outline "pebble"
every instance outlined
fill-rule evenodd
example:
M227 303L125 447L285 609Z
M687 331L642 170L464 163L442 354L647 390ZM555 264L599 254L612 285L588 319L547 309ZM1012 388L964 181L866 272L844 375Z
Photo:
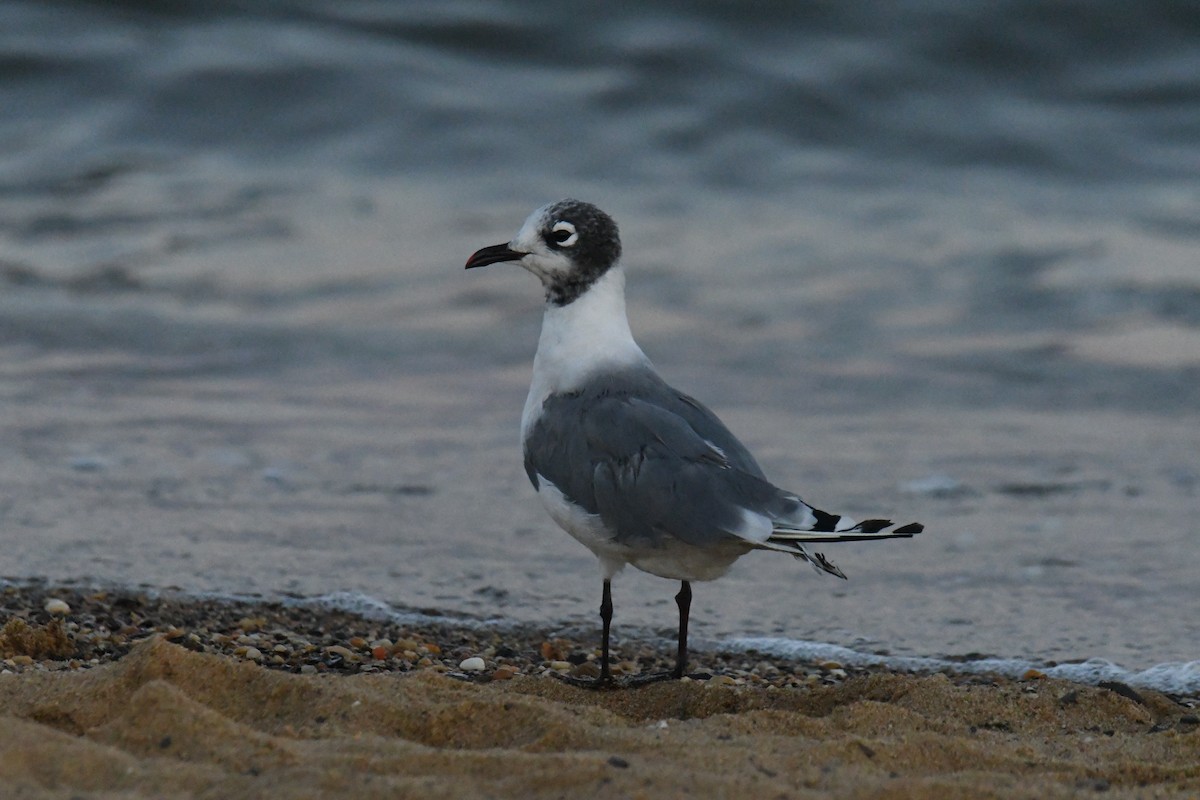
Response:
M68 614L71 610L69 604L62 600L57 598L49 598L44 602L43 610L51 615L62 616Z
M599 666L593 661L586 661L574 667L570 673L573 677L586 678L599 678L601 670Z
M245 648L244 658L254 661L262 661L263 658L263 654L257 647L249 646Z
M336 655L341 656L345 661L357 660L356 654L347 647L340 645L333 645L325 648L326 652L332 655Z
M476 656L465 659L459 663L459 669L465 672L480 672L484 670L486 666L482 658Z

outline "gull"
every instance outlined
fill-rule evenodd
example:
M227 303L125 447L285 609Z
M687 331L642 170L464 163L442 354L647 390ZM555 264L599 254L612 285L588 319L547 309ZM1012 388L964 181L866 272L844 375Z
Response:
M809 563L818 571L845 579L845 574L822 554L808 551L805 544L910 537L924 530L919 522L892 528L891 520L871 519L860 522L821 510L769 482L749 451L706 406L664 382L634 339L626 316L625 281L618 228L611 217L592 204L568 198L534 210L511 241L477 250L466 262L466 270L512 261L539 278L546 294L544 316L521 426L525 471L552 519L598 558L603 582L600 612L602 624L600 687L614 685L609 662L612 614L611 580L626 565L682 584L675 598L680 613L675 670L653 678L682 678L686 672L691 583L720 578L739 557L754 549L782 552Z

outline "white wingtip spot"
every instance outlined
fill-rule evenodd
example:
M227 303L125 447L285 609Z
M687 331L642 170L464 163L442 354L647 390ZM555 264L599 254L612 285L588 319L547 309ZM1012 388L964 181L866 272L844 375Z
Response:
M842 516L835 527L835 532L844 532L853 529L858 523L853 519L847 516Z

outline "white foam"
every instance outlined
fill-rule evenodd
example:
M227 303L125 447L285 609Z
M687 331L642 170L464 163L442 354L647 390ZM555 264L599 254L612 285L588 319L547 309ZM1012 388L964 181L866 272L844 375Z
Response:
M834 661L850 666L876 666L899 671L916 672L946 672L966 674L998 674L1006 677L1019 678L1032 669L1051 677L1092 685L1107 681L1121 682L1136 687L1156 690L1175 695L1200 696L1200 661L1162 663L1140 671L1128 669L1106 659L1092 658L1081 662L1050 665L1040 662L1016 658L986 658L967 661L955 661L937 658L882 655L862 652L834 644L780 638L739 638L708 643L708 649L741 652L752 651L768 655L812 661Z
M962 674L995 674L1018 679L1032 669L1051 677L1089 685L1110 681L1181 696L1200 696L1200 661L1162 663L1143 670L1130 670L1104 658L1093 658L1079 662L1050 665L1034 660L1015 658L986 658L963 661L926 657L882 655L863 652L835 644L773 637L744 637L731 639L692 641L693 651L754 652L803 661L835 661L847 666L877 667L906 672L946 672ZM402 611L374 597L352 592L337 592L319 597L287 601L296 605L335 609L400 624L442 624L494 630L517 626L514 622L501 619L484 619L455 615L437 615L408 610ZM587 636L586 626L571 626L571 635ZM626 630L626 635L644 635L650 632Z
M308 598L289 598L282 601L285 605L316 608L347 612L368 619L388 622L400 625L430 625L441 624L450 626L492 630L516 626L513 622L499 618L480 618L457 614L444 614L430 613L414 610L401 610L384 601L369 595L356 592L334 592L329 594Z

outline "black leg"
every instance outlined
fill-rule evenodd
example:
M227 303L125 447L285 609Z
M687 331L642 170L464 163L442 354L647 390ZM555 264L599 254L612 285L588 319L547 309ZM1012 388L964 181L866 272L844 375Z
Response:
M571 675L556 675L556 677L566 683L581 688L597 690L615 688L616 684L611 675L610 662L610 636L613 607L611 597L611 582L608 578L603 583L602 601L600 607L600 614L602 621L601 669L599 677L592 679Z
M603 584L602 602L600 608L600 613L602 621L602 652L601 656L602 662L599 683L606 684L611 681L611 677L609 661L610 655L610 632L613 609L611 597L611 583L610 579L604 579Z
M677 679L682 678L685 673L687 661L687 645L689 613L692 595L689 581L683 581L679 592L675 597L679 610L679 624L677 662L673 675Z

